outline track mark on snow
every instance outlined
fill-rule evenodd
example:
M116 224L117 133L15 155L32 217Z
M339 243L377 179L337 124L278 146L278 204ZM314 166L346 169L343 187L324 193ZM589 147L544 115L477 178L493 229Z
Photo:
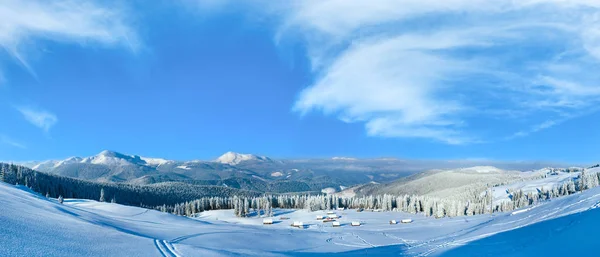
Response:
M159 251L163 257L181 257L181 255L177 253L177 252L171 243L165 240L154 239L154 243L156 247Z

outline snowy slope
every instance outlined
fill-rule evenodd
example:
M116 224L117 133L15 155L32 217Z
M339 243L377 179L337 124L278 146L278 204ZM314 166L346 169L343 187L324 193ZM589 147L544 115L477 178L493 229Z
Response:
M582 229L598 227L599 211L591 211L557 220L550 219L586 211L600 204L600 188L595 188L573 195L555 199L532 208L513 212L465 217L436 219L396 212L357 212L353 210L339 211L341 227L335 229L329 224L314 220L316 215L325 213L288 210L276 210L275 225L263 226L261 218L237 218L228 210L204 212L196 220L139 208L85 200L68 200L62 205L19 188L0 183L0 236L4 247L0 247L0 256L229 256L234 255L273 256L324 255L328 253L339 253L343 255L362 255L368 253L380 256L390 255L425 256L435 255L466 256L479 255L481 239L487 245L500 245L485 250L485 256L499 256L524 255L519 252L509 252L510 241L503 233L511 233L510 240L522 246L527 245L531 254L540 247L563 247L562 251L581 246ZM414 223L389 225L388 220L399 219L412 218ZM292 228L288 225L294 221L302 221L308 227L304 230ZM550 245L538 237L565 241L559 245ZM348 226L353 221L363 222L361 227ZM548 220L531 228L526 226ZM548 234L533 234L545 230ZM279 220L283 215L290 220Z
M452 250L445 252L443 256L469 256L476 252L478 256L521 256L525 257L532 256L598 256L597 238L590 235L597 235L600 228L600 223L598 220L600 213L599 209L592 210L563 217L538 223L533 225L502 233L478 240Z
M473 167L444 170L433 170L420 173L400 179L390 183L375 187L368 187L360 193L367 195L376 195L391 194L396 195L411 194L424 195L443 198L451 197L460 199L465 192L476 190L483 191L491 185L521 180L525 177L523 172L504 170L489 166L477 166Z

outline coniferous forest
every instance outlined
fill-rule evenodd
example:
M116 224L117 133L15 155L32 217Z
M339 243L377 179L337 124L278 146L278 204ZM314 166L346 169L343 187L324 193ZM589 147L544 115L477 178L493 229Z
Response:
M73 198L90 199L151 208L179 215L191 216L207 210L232 209L237 216L244 217L256 214L270 216L273 208L304 209L312 211L342 208L388 211L401 211L409 213L421 213L426 216L445 217L465 216L497 212L510 211L554 198L571 194L598 186L600 179L600 173L587 174L584 170L575 180L570 180L556 187L540 190L536 193L524 193L520 191L510 191L511 201L493 202L489 191L455 199L415 195L375 195L348 197L325 194L271 194L225 187L199 185L177 182L169 182L146 185L138 185L119 183L99 183L47 174L16 165L8 164L0 164L0 181L15 185L21 185L48 197L57 198Z

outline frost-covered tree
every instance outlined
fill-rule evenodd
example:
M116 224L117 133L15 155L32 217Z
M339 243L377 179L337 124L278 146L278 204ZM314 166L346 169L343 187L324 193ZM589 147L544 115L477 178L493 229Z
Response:
M6 174L5 168L7 168L3 165L0 165L1 166L0 169L0 182L5 182L6 178L5 180L5 172Z
M58 201L61 205L64 201L64 199L62 195L59 195L58 200Z
M104 188L101 188L99 201L101 202L105 202L105 197Z

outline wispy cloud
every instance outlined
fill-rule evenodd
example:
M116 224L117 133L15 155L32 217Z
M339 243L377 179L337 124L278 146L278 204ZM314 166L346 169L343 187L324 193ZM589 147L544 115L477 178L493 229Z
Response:
M34 49L35 45L30 42L39 39L70 43L77 43L83 45L94 43L98 43L106 45L124 45L134 50L140 45L134 32L127 24L128 15L115 6L104 7L93 1L58 0L54 1L34 0L2 0L0 4L0 46L35 77L35 71L27 61L27 52Z
M301 114L317 112L336 117L342 121L364 123L368 135L391 137L427 138L451 144L481 142L477 135L482 132L500 139L506 137L488 125L471 121L493 117L507 122L516 119L561 117L561 121L527 125L530 129L515 128L523 136L559 125L565 118L577 117L583 110L600 103L600 74L589 71L600 69L600 2L588 0L528 0L524 1L486 0L378 0L374 1L318 0L279 2L254 0L246 2L256 5L254 10L273 17L277 28L276 41L301 38L306 42L308 57L312 62L315 81L300 93L292 109ZM501 113L519 114L518 117L497 116Z
M47 132L59 121L56 115L48 111L40 109L27 106L21 106L16 108L23 116L27 121L36 126L42 129Z
M1 143L12 146L13 147L24 149L28 148L24 145L25 144L20 143L5 135L0 134L0 143Z

